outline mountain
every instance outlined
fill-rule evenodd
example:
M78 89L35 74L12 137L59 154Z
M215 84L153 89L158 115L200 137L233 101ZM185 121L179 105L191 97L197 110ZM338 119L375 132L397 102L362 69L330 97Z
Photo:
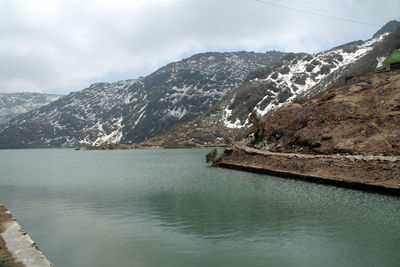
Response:
M247 129L249 115L255 111L259 116L269 116L282 107L294 102L301 102L328 89L341 84L349 77L360 75L374 71L376 64L376 58L387 55L400 45L400 28L391 33L394 23L390 22L377 32L376 37L366 41L355 41L317 54L268 52L264 54L243 52L231 53L207 53L195 55L181 61L169 64L146 77L113 83L103 83L95 84L79 92L73 93L39 109L23 114L0 126L0 148L17 147L68 147L80 145L113 144L122 142L135 143L145 141L149 144L156 139L160 145L182 143L192 146L225 142L229 139L239 139Z
M280 62L253 72L249 74L245 82L236 89L228 93L214 110L228 128L239 128L244 127L251 112L255 111L262 116L294 101L301 98L308 98L336 85L343 83L346 77L361 75L375 70L377 56L386 56L400 44L400 28L391 34L385 33L366 41L355 41L315 55L300 53L287 54Z
M32 110L48 104L60 98L60 95L48 94L33 93L23 92L18 93L0 93L0 124L4 123L20 114L25 113Z
M175 126L164 134L148 141L146 145L167 146L174 144L178 146L198 146L210 144L220 144L224 142L223 137L231 139L240 139L245 133L248 125L248 119L251 113L255 112L261 116L268 116L283 107L293 102L301 102L330 88L343 84L347 78L358 76L375 71L378 57L386 56L400 45L400 34L399 21L396 28L393 32L387 31L393 29L394 22L390 22L377 32L381 35L374 34L375 38L365 41L355 41L314 55L303 53L290 53L285 55L281 61L249 73L244 83L228 93L204 115L191 122Z
M374 72L348 80L341 86L332 88L319 95L313 97L302 104L296 103L285 106L274 113L259 120L253 118L253 125L248 138L242 142L236 143L228 148L212 165L216 166L261 173L306 181L383 193L399 195L400 191L400 69L389 72Z
M275 152L282 152L315 154L327 154L346 153L351 154L400 155L400 70L390 72L372 73L351 79L341 86L328 90L321 95L314 97L302 104L291 104L279 110L271 116L265 118L256 128L256 138L252 140L254 145L260 148Z
M227 93L241 84L250 72L280 60L284 53L273 51L265 53L244 52L226 53L208 53L198 54L186 59L172 63L143 78L112 83L102 83L94 84L81 91L72 93L43 107L21 115L10 121L0 127L0 148L57 147L70 147L80 145L109 144L121 142L139 142L156 135L168 129L177 123L191 120L206 112Z
M396 28L398 28L400 24L400 22L395 20L392 20L387 23L378 31L374 34L372 38L376 38L383 34L388 32L392 32L396 30Z

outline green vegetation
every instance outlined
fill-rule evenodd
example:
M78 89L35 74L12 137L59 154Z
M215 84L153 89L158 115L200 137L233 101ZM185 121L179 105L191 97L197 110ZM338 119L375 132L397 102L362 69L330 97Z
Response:
M228 145L229 145L233 142L232 141L229 137L225 136L224 139L224 143Z
M254 125L258 125L260 123L261 119L261 118L257 112L255 111L253 111L250 115L248 119L248 122L253 124Z
M308 98L307 100L307 97L299 95L300 96L298 96L294 99L292 103L296 104L300 104L301 105L307 102Z
M263 138L264 134L264 126L261 119L260 115L255 111L253 111L250 115L248 119L248 122L252 124L252 131L254 134L254 142L258 142L260 138Z
M217 155L217 149L214 149L206 155L206 162L208 163L212 162L216 159Z

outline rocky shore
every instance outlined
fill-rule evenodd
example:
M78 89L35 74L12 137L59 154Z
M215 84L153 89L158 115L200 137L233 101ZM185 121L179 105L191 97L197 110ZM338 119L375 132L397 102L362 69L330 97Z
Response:
M400 195L400 156L348 155L316 155L289 153L275 153L248 147L244 145L235 145L225 150L221 157L214 162L214 166L267 174L325 184L394 195Z
M49 262L37 245L16 221L8 210L4 206L0 204L0 266L13 266L42 267L55 266Z

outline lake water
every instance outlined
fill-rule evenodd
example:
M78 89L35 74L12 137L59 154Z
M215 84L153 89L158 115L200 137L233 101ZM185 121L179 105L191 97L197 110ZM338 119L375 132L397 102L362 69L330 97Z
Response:
M49 259L58 266L213 266L400 266L400 198L338 188L262 175L209 167L205 163L205 155L212 149L104 151L78 151L63 149L47 150L0 150L0 202L8 208Z

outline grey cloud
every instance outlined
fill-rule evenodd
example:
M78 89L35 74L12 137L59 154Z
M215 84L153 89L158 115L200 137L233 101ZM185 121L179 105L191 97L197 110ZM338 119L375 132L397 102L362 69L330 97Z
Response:
M122 78L135 78L167 63L197 52L245 50L263 51L273 49L288 51L318 52L352 40L369 38L380 27L352 23L316 16L248 0L160 0L134 1L116 0L112 1L44 0L40 1L20 0L0 0L0 92L23 91L64 92L81 89L95 81L111 81ZM313 0L300 2L271 0L266 2L280 3L288 6L292 5L315 10L334 12L364 19L370 19L379 24L397 18L400 5L398 1L365 1L345 0L324 2Z

